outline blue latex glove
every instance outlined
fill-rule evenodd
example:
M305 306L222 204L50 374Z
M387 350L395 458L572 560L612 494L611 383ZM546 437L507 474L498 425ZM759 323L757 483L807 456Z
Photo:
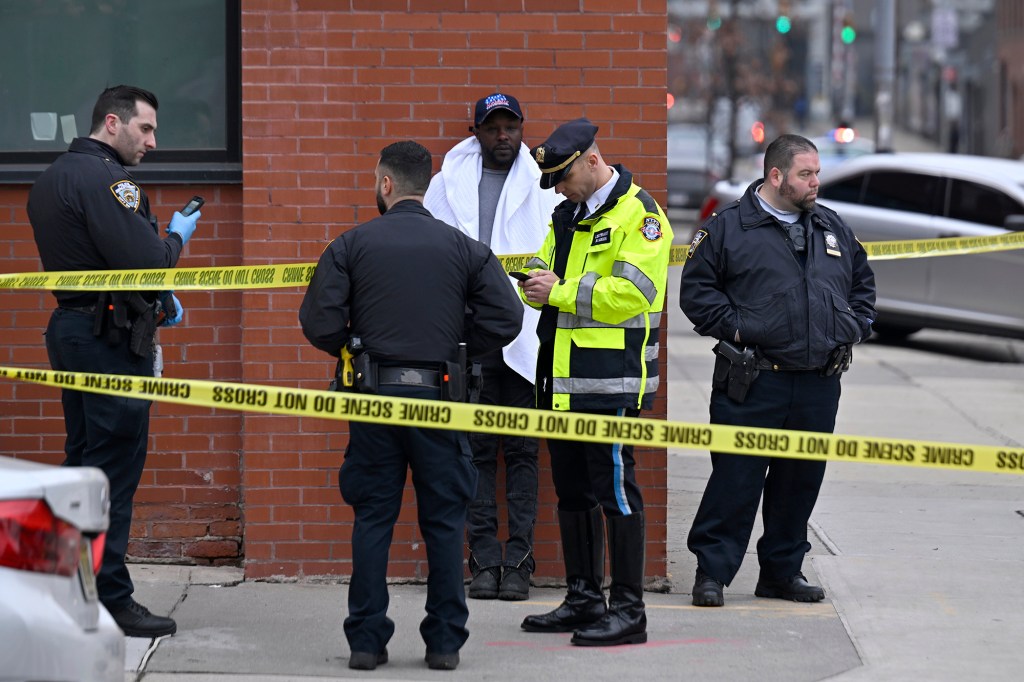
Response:
M166 230L169 233L176 233L181 237L183 244L187 244L192 235L195 230L197 220L201 217L201 212L197 211L189 216L184 216L179 212L176 211L173 216Z
M181 322L183 318L183 308L178 298L170 291L161 294L161 300L165 311L168 311L168 315L160 325L167 327L174 326ZM173 317L170 313L173 305Z

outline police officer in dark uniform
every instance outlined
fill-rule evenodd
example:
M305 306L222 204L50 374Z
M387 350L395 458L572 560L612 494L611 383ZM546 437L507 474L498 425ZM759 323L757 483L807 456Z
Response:
M136 165L155 144L157 98L146 90L125 85L108 88L99 97L93 110L90 137L74 139L69 148L38 179L29 194L28 212L44 271L80 271L173 268L195 228L200 212L186 217L176 212L164 238L160 236L145 193L135 183L127 167ZM147 452L150 401L64 389L61 394L66 429L65 466L94 466L102 469L110 481L110 521L97 585L100 599L127 636L152 637L173 634L177 626L172 619L154 615L132 598L133 585L125 560L132 515L133 496L140 481ZM54 291L58 303L46 330L46 346L53 370L126 375L153 376L154 353L153 338L162 311L164 324L176 324L182 317L180 304L171 292L124 292Z
M804 137L784 134L769 145L764 157L764 178L750 185L740 200L713 216L695 233L681 277L680 304L698 333L719 339L710 406L711 423L832 433L838 408L841 374L849 367L853 345L869 337L874 316L875 284L864 249L838 214L816 203L820 165L816 147ZM697 606L723 606L723 586L730 584L739 569L750 538L762 492L764 534L757 543L760 573L755 596L805 602L822 601L825 591L807 582L800 569L807 550L807 524L823 479L825 462L712 452L713 469L687 540L698 561L692 601Z
M301 306L299 317L305 337L316 347L336 357L352 351L354 391L428 400L463 400L465 372L458 357L499 350L519 334L523 309L500 263L486 245L433 218L421 203L431 177L431 152L413 141L403 141L384 147L375 171L377 204L382 216L341 234L322 254ZM426 644L426 662L431 669L455 669L460 649L468 637L466 596L463 584L463 541L467 508L476 488L477 476L465 434L456 431L351 422L349 443L338 480L343 499L354 508L352 575L348 593L349 614L343 626L351 649L349 668L371 670L388 659L386 647L395 630L388 616L387 563L393 528L400 511L407 472L411 467L418 508L419 524L426 546L429 569L426 614L419 630Z

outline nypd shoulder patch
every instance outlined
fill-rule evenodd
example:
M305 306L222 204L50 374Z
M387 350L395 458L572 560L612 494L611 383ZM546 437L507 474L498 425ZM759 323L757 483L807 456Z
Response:
M708 236L708 232L703 229L698 229L693 238L687 252L687 256L688 258L692 257L700 243Z
M139 207L141 199L141 192L137 185L130 181L126 180L122 180L110 186L110 189L117 200L125 207L133 211L137 211Z
M642 235L649 241L658 241L662 236L662 229L659 220L652 216L650 216L645 218L641 231Z

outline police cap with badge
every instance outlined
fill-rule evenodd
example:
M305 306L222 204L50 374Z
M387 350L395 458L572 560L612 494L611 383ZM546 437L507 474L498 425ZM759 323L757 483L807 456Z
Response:
M541 171L540 185L542 189L550 189L563 180L576 160L584 154L594 143L599 128L586 118L579 118L559 126L548 138L545 142L533 148L531 154Z

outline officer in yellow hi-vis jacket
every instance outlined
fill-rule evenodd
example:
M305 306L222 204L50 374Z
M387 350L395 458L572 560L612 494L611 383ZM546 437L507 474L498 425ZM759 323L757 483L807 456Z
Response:
M539 408L633 417L652 405L658 385L658 351L672 232L663 211L648 193L632 182L632 174L621 165L609 166L594 143L598 128L583 117L562 125L530 153L542 171L541 187L553 187L566 198L553 212L550 230L539 252L528 263L518 287L525 302L542 310L537 332L540 340L536 386ZM561 606L548 613L526 617L521 626L531 632L574 632L572 644L594 647L647 642L643 588L645 539L642 494L635 480L633 450L630 445L548 440L552 473L556 492L568 592ZM602 593L605 516L612 578L607 606Z

